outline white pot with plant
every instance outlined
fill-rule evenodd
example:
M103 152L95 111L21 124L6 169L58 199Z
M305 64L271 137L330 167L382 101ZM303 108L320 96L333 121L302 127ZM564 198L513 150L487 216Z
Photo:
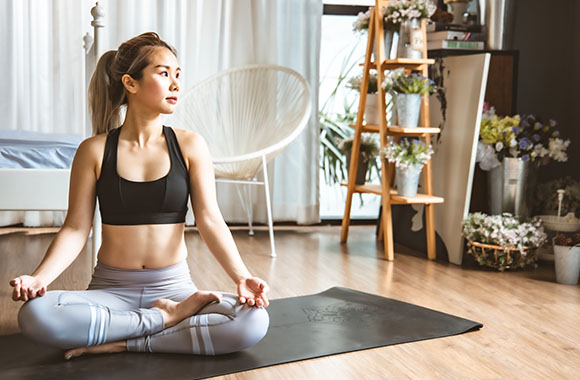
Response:
M388 72L382 85L385 90L393 95L397 118L397 125L406 128L414 128L418 126L422 96L433 93L435 89L435 85L433 81L417 72L407 74L403 68L394 70Z
M580 233L570 234L558 233L554 239L553 243L555 262L556 281L559 283L573 285L578 284L578 281L580 273Z
M375 161L380 149L376 140L372 135L362 135L359 147L358 165L356 169L356 176L355 185L365 185L367 174L370 168ZM350 164L353 141L353 137L339 141L338 148L344 154L346 158L347 170L350 170Z
M535 218L531 219L518 218L509 213L505 213L501 215L490 215L477 212L468 214L467 218L462 221L462 232L468 243L468 253L473 255L476 260L480 265L494 268L500 271L522 268L535 263L537 259L537 248L542 246L546 240L546 235L543 228L541 220Z
M375 72L371 71L369 75L369 80L367 89L367 93L365 107L365 121L367 125L378 125L380 118L378 104L378 83L377 76ZM356 91L360 92L362 80L362 75L357 75L359 76L352 77L348 80L347 87Z
M388 6L382 8L383 25L385 49L385 59L395 59L397 56L418 59L422 58L423 44L424 46L423 36L420 26L421 19L428 19L436 11L437 7L428 0L406 0L402 1L394 0L389 2ZM353 24L353 31L360 33L366 33L369 27L371 8L365 12L360 12Z
M419 179L423 166L432 157L433 151L431 145L426 145L424 141L416 139L404 138L397 142L391 141L383 150L383 158L395 165L396 171L396 182L398 195L411 197L416 196L417 192Z

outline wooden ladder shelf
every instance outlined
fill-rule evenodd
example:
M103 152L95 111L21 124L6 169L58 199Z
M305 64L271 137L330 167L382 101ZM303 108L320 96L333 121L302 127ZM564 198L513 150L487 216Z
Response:
M392 216L391 204L425 204L427 253L428 258L432 260L436 258L435 224L434 215L434 205L443 202L443 198L433 195L431 164L430 159L425 165L423 169L424 194L418 194L414 197L399 196L396 190L391 188L396 168L393 164L383 161L381 168L381 184L374 184L356 185L355 183L362 133L379 133L381 152L388 143L388 136L393 136L395 140L405 137L416 137L424 140L426 144L430 144L430 135L440 133L439 128L430 128L429 113L429 94L422 96L421 108L420 127L414 128L402 128L392 125L387 125L386 114L386 101L385 92L381 85L385 78L385 71L403 67L408 72L415 70L420 71L422 75L428 77L428 65L435 61L427 58L426 37L426 24L425 20L420 21L423 37L423 59L417 59L401 58L385 60L384 37L381 9L388 5L388 0L376 0L376 6L372 8L369 24L367 45L360 92L359 107L355 124L351 126L355 129L352 147L348 179L347 188L347 195L341 233L341 243L347 242L353 193L370 193L382 195L382 218L379 222L381 226L379 238L384 238L384 247L386 259L390 261L394 259ZM367 125L363 123L370 72L371 68L377 70L380 125ZM376 59L373 63L373 43L376 47Z

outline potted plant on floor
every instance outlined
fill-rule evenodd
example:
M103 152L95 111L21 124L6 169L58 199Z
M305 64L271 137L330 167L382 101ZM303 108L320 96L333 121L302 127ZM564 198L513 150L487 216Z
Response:
M356 170L356 176L355 185L364 185L370 167L375 164L375 160L379 152L379 147L377 142L372 135L362 135L360 145L358 164ZM344 154L346 158L347 170L350 170L350 164L353 141L353 137L339 141L338 149Z
M406 128L413 128L418 126L421 102L421 97L434 92L435 86L433 81L417 72L407 74L403 68L399 68L388 72L382 85L385 90L393 95L398 122L398 126Z
M558 233L554 239L553 244L555 259L555 264L556 280L558 283L574 285L578 283L580 271L580 233L570 234Z
M491 213L498 214L509 212L519 216L530 216L533 193L537 191L536 186L536 169L553 161L558 162L564 162L568 160L566 151L571 141L562 139L558 130L558 124L554 119L544 123L540 118L533 115L499 117L495 112L494 108L485 104L481 123L476 160L482 170L489 171L488 179Z
M430 158L433 153L432 145L426 145L424 141L416 139L404 138L398 142L392 141L383 149L383 158L395 165L396 171L396 182L398 195L405 196L416 196L419 179L423 166Z
M468 214L467 218L462 222L462 230L468 244L468 253L473 255L478 263L483 266L487 266L502 271L509 269L522 268L534 263L537 259L535 250L547 240L540 219L520 219L508 213L500 215L488 215L478 212Z
M375 71L371 71L369 77L369 81L367 90L367 94L365 108L365 121L367 125L379 125L378 91L378 84L377 75ZM347 83L347 87L356 91L360 93L360 89L362 81L362 75L358 75L350 78Z

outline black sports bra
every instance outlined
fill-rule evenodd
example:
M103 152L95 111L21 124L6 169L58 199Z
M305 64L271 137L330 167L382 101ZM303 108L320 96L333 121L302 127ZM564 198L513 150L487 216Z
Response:
M167 144L170 157L170 169L168 174L163 177L153 181L139 182L132 181L122 178L117 171L117 155L119 136L121 127L111 131L107 137L100 176L97 182L96 191L99 202L102 220L103 224L116 225L171 224L185 222L190 186L188 171L174 132L172 128L163 126L163 131Z

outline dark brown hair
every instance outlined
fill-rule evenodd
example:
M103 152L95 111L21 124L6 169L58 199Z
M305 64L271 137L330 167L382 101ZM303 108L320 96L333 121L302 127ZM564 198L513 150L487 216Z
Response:
M154 32L148 32L135 37L121 44L117 50L106 51L100 58L90 81L88 98L92 124L93 134L107 133L120 126L120 110L122 105L127 104L127 97L121 79L126 73L136 80L142 79L142 70L150 64L149 57L156 48L167 48L177 57L177 51L165 42Z

